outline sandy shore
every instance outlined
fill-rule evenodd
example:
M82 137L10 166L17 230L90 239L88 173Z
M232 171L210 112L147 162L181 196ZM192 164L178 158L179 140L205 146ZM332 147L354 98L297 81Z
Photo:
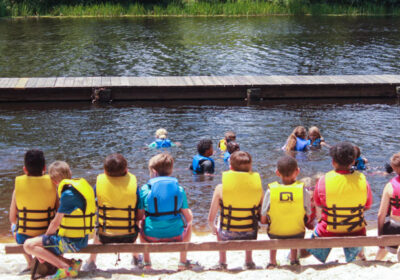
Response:
M152 254L153 268L149 271L143 271L131 265L131 254L121 254L121 260L116 264L117 258L116 254L103 254L98 256L97 265L98 269L93 272L80 271L79 279L201 279L254 279L258 278L287 279L324 279L328 278L333 279L397 279L396 274L400 272L400 266L395 255L388 254L385 262L374 262L377 247L366 247L365 251L368 261L358 261L346 265L342 249L333 249L326 264L321 264L312 257L301 259L301 266L290 266L287 257L290 250L280 250L277 257L280 267L272 270L266 270L264 266L268 263L269 255L268 251L253 251L253 257L258 269L252 270L243 270L244 252L228 252L228 270L224 272L210 270L210 268L218 262L218 252L188 252L188 258L199 262L203 268L198 270L178 272L177 268L179 253L165 254ZM19 273L25 266L25 261L22 255L5 255L4 250L5 244L0 244L0 279L30 279L30 274L20 275ZM192 240L198 242L215 240L215 236L210 235L200 236L194 235ZM267 240L266 234L259 234L259 240ZM88 255L76 255L84 260L88 259ZM375 235L377 230L370 230L367 235Z

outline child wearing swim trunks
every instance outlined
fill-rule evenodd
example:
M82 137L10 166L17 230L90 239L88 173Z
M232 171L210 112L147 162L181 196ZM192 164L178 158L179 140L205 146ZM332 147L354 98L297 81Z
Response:
M400 234L400 153L396 153L391 157L390 164L397 176L391 179L386 185L383 191L382 195L381 202L378 214L378 236L387 235ZM397 253L397 257L400 262L400 251L397 246L392 246L390 247L380 247L376 255L376 260L383 260L386 255L388 251L392 253ZM390 214L387 220L386 218L389 212Z
M161 153L151 158L148 167L149 167L150 179L147 184L143 185L140 190L140 198L138 207L142 213L145 213L145 219L141 222L140 239L142 243L169 242L189 242L191 238L193 217L192 212L189 208L185 191L176 178L171 176L173 169L174 159L169 153ZM178 265L178 270L191 268L197 264L187 260L187 252L180 252L180 261ZM144 269L151 269L150 253L144 253Z
M26 152L24 158L24 165L23 170L25 174L15 178L15 188L12 197L9 215L10 223L11 221L14 236L18 244L24 244L27 239L44 234L51 221L54 217L55 211L58 206L58 201L56 191L56 187L53 185L49 175L44 175L46 168L44 155L42 151L33 149ZM27 268L23 271L28 271L32 265L32 256L24 254L27 261ZM40 221L36 221L31 219L45 219Z
M150 144L149 143L148 148L158 148L156 149L165 148L178 146L181 144L177 142L175 143L173 142L167 137L168 133L166 129L162 128L161 128L157 130L155 134L156 140Z
M234 141L230 141L232 142L228 142L227 147L227 149L225 153L224 154L224 162L228 163L229 160L232 153L240 150L240 147L238 143Z
M213 174L215 170L215 165L214 161L211 157L214 153L212 140L208 139L203 139L198 142L197 148L198 154L193 157L192 164L190 165L190 169L193 170L194 175L195 174Z
M354 145L354 147L356 154L356 158L353 167L356 170L365 170L366 168L365 164L368 163L368 160L364 157L361 156L361 151L359 147Z
M278 159L276 174L281 180L281 182L274 182L269 184L263 202L261 213L261 223L268 224L268 234L271 239L283 239L304 238L306 226L312 229L312 223L316 212L312 210L310 195L304 186L303 182L297 181L297 177L300 172L296 160L292 157L286 155ZM276 257L277 250L270 250L270 261L266 268L273 268L277 266ZM290 265L300 265L299 260L297 258L297 249L292 249L290 253Z
M310 148L318 149L324 146L329 148L330 147L325 141L320 132L319 128L315 126L313 126L309 128L308 133L308 139L310 142Z
M58 268L57 272L47 279L61 279L69 277L76 277L82 264L81 260L67 259L62 256L65 253L71 253L76 252L88 245L88 235L93 232L94 226L96 208L93 188L88 183L85 179L71 179L71 173L68 164L64 162L55 162L49 169L49 173L53 181L58 182L58 195L60 198L60 206L57 211L56 215L44 235L27 240L24 245L24 250L28 253L37 257L41 261L46 261ZM59 182L60 178L63 181Z
M302 126L297 126L290 135L289 135L285 144L285 145L281 148L287 152L296 151L305 151L307 150L309 145L310 145L310 140L306 140L306 129Z
M224 139L221 139L218 143L218 148L223 152L225 152L227 149L227 144L231 141L235 141L236 139L236 134L232 131L227 131L226 133L225 131Z
M319 179L314 191L314 201L316 206L322 208L321 218L318 223L313 233L312 238L351 236L366 236L366 223L364 219L364 211L368 210L372 204L372 195L370 186L363 174L351 168L356 156L354 147L351 143L345 142L341 142L330 148L330 153L334 170L327 173ZM322 249L307 249L313 255L324 264L332 248L324 248ZM362 247L354 247L352 248L344 248L345 257L347 262L353 261L362 251Z
M97 222L98 220L98 229L94 238L93 244L124 243L133 243L137 240L138 232L137 223L142 220L142 211L139 213L137 209L139 202L139 190L136 177L128 171L128 165L126 159L119 153L108 155L105 159L103 164L105 173L98 175L96 183L95 194L97 199L98 211ZM84 267L84 270L92 270L96 269L96 260L97 254L91 254L90 257ZM139 255L134 254L132 261L133 265L141 266Z
M230 170L222 173L222 184L217 185L214 191L208 217L208 222L213 234L217 234L217 241L238 240L257 240L259 215L263 197L263 192L261 180L259 173L252 171L252 159L249 153L242 151L235 151L230 158ZM245 251L245 269L253 269L256 267L252 258L252 251ZM220 251L219 263L216 269L227 269L226 256L226 251ZM220 216L219 227L215 224L215 219L218 211L220 211Z

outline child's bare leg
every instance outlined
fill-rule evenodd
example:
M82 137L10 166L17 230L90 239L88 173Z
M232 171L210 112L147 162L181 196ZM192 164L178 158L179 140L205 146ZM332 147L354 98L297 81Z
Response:
M376 260L380 261L384 259L384 258L387 254L387 252L385 248L381 248L380 246L378 251L377 251L375 260Z
M192 233L192 226L193 225L189 224L187 226L187 232L185 238L184 236L183 242L190 242ZM187 260L187 252L185 251L186 252L181 252L180 255L180 262L185 263Z
M252 255L252 251L245 251L245 263L251 263L253 262Z
M31 255L25 254L23 254L27 262L27 268L32 268L33 263L33 259Z
M150 255L151 254L147 253L142 254L144 255L144 262L147 263L151 263ZM149 243L141 236L143 235L140 235L140 239L141 243Z
M71 265L63 258L55 255L43 247L42 238L43 237L38 237L27 240L23 246L26 253L30 254L50 263L59 268L66 269Z
M95 263L97 258L97 254L90 254L90 256L88 260L87 259L87 263L91 263L91 262ZM93 240L93 244L101 244L101 243L97 234L95 234Z
M293 262L297 260L297 249L291 249L290 252L290 261Z
M219 263L224 264L226 264L226 251L219 251ZM217 239L218 241L222 241L218 234L217 232Z
M273 265L276 265L277 264L276 259L277 250L270 250L270 261L269 263Z

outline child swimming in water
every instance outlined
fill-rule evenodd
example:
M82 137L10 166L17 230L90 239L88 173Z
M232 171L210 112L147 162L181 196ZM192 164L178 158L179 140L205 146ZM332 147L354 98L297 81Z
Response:
M227 144L231 141L235 141L236 139L236 134L232 131L227 131L225 134L225 135L224 139L221 139L218 144L218 148L223 152L225 152L227 149Z
M356 158L353 167L356 170L365 170L366 168L365 164L369 161L364 157L361 156L361 151L359 147L354 145L354 147L356 154Z
M171 147L180 146L180 143L178 142L175 143L171 141L171 140L167 138L167 134L168 134L167 130L163 128L159 128L156 132L155 134L156 140L150 144L149 143L148 148L158 148L156 149L162 148L166 148Z
M308 133L308 139L310 142L310 147L313 148L320 148L323 146L330 148L328 147L330 147L325 141L320 132L319 128L315 126L313 126L309 128Z
M228 163L229 160L232 153L240 150L240 147L238 143L233 141L229 141L227 145L227 150L224 154L224 162Z
M310 140L306 140L306 129L302 126L297 126L289 136L286 142L286 143L282 149L286 151L286 152L295 151L306 151L308 147L310 144Z

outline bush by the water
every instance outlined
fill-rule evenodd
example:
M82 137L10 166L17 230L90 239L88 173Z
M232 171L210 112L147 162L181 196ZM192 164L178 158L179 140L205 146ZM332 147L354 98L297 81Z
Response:
M299 14L317 14L321 15L328 14L371 15L400 15L400 0L151 0L132 1L126 0L113 0L109 1L105 0L0 0L0 16L35 16L39 15L68 16L102 16L145 15L159 16L166 15L261 15L284 14L294 15Z

